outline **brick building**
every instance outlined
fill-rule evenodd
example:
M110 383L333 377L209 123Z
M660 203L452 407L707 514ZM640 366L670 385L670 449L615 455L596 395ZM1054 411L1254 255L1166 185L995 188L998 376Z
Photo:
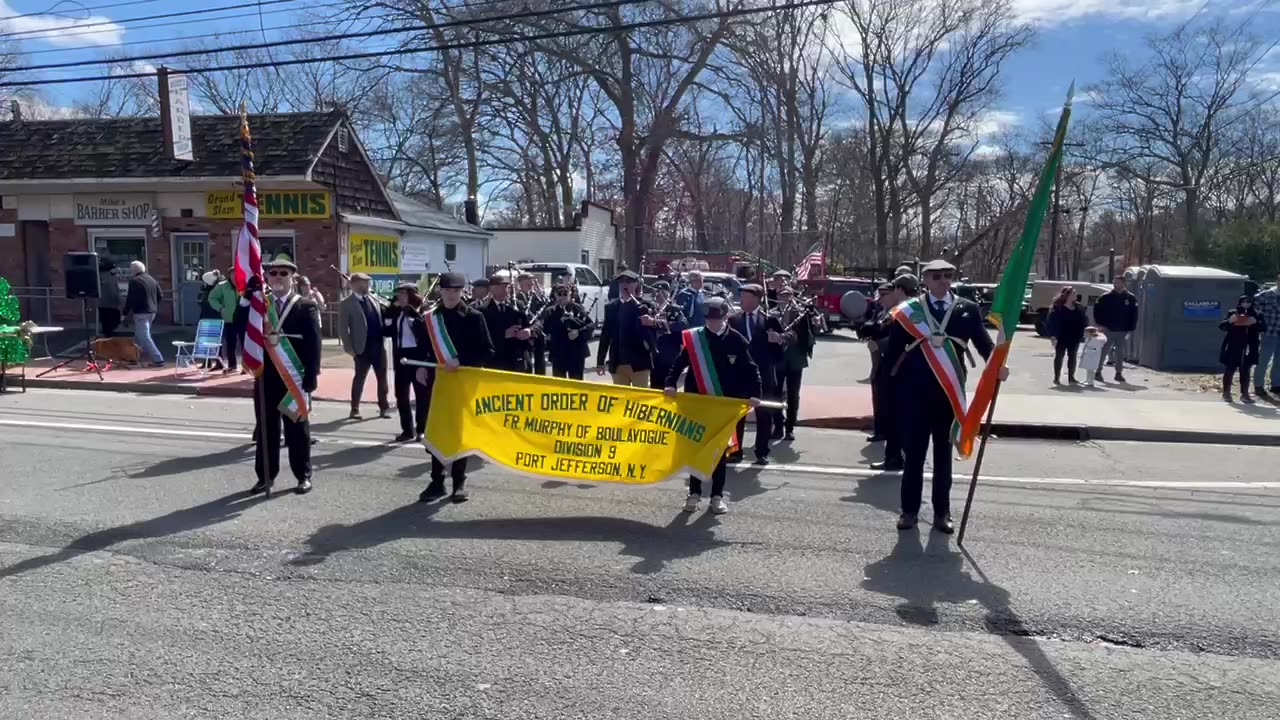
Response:
M44 293L60 299L51 303L54 318L79 318L80 302L64 300L63 257L69 252L93 250L111 259L120 275L132 260L143 260L166 294L158 322L190 324L198 317L199 277L210 268L226 271L232 265L235 239L241 226L239 116L192 116L191 125L195 161L174 160L166 154L159 118L85 119L3 122L0 126L0 271L27 298ZM375 269L386 275L420 276L421 267L399 268L400 239L411 234L421 243L441 237L486 251L489 233L386 191L344 112L250 115L249 124L254 140L263 256L289 255L323 293L336 298L341 282L333 269ZM413 210L432 217L428 229L402 221L402 212ZM28 303L28 315L42 321L43 310ZM377 247L379 255L366 257L366 249Z

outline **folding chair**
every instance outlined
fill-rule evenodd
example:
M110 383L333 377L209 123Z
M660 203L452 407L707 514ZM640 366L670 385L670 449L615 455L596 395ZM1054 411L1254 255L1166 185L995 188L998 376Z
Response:
M207 375L207 367L196 365L200 361L206 362L220 359L224 321L220 319L203 319L198 323L194 342L176 341L172 343L177 352L175 360L175 376L179 375L182 369L195 365L202 376Z

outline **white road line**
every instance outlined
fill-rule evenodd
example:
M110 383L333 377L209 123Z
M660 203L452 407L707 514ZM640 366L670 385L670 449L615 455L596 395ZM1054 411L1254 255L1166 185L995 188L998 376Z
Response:
M987 482L1018 484L1084 485L1181 489L1280 489L1280 482L1264 481L1197 481L1179 482L1148 480L1131 480L983 475L980 479ZM247 442L249 432L225 432L149 427L70 423L0 419L0 426L43 428L58 430L102 432L127 434L208 439L228 439ZM867 478L885 475L897 477L901 473L885 473L869 469L837 466L779 463L763 466L739 465L741 469L751 469L763 472ZM390 444L386 442L343 438L328 434L316 434L324 445L378 446ZM392 450L404 449L421 452L417 442L392 446ZM957 474L957 482L963 482L967 475L961 470Z

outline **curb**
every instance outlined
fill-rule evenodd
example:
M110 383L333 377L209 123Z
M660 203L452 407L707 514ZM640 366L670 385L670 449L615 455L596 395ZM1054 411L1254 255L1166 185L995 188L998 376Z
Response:
M1076 442L1099 441L1119 441L1161 443L1216 444L1263 447L1280 447L1280 434L1245 434L1213 431L1115 427L1043 423L1016 423L994 422L991 434L996 438L1050 440ZM217 397L252 398L252 392L249 388L187 386L165 383L127 383L104 381L96 383L53 379L29 378L25 381L30 388L69 389ZM872 429L873 419L870 415L814 418L799 421L796 425L811 428L850 431L864 431ZM14 393L20 379L10 375L9 393ZM321 402L347 402L339 398L314 397ZM752 414L748 413L747 424L754 424Z

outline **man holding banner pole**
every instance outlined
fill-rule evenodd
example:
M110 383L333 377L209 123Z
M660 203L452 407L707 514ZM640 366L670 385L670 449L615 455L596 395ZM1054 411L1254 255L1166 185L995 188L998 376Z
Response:
M749 401L752 407L760 407L761 379L759 369L752 358L746 338L727 324L728 309L723 298L710 298L704 306L705 326L683 331L683 347L667 375L664 392L669 397L675 397L680 376L688 369L685 385L686 392L740 398ZM736 434L719 459L711 475L712 484L709 511L714 514L723 514L729 511L723 498L726 481L726 455L738 445ZM690 478L689 491L684 508L685 512L696 512L701 501L702 481L695 476Z
M442 372L451 372L460 367L483 367L494 354L494 346L483 313L461 301L466 282L462 273L446 272L440 276L437 288L440 294L440 302L424 318L430 346L429 351L430 360L436 368L419 367L415 374L419 383L428 387L427 394L431 399L436 369ZM444 497L444 462L432 452L431 483L419 496L419 502L430 502ZM452 488L451 502L464 503L468 498L465 488L466 474L466 458L458 458L450 464ZM427 411L430 417L430 398Z

